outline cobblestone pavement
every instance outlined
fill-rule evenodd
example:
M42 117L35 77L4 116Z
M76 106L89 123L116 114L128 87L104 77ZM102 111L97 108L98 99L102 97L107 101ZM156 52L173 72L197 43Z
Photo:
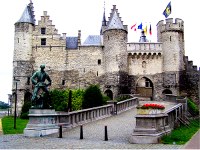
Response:
M57 134L49 136L36 138L25 137L22 135L6 135L0 136L0 149L58 149L78 149L82 148L87 149L181 149L184 145L177 145L155 144L129 144L128 140L132 133L135 126L135 117L136 109L132 109L117 115L90 123L83 125L83 138L84 139L80 140L80 127L74 128L63 133L63 138L58 138ZM108 135L108 141L104 141L104 129L107 125Z

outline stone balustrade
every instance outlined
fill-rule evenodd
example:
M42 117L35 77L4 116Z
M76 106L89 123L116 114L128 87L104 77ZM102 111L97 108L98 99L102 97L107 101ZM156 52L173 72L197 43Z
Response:
M138 98L131 98L120 102L118 102L116 108L117 106L117 113L123 112L134 107L138 104Z
M132 98L119 102L114 102L116 101L110 102L110 104L98 107L97 107L75 111L67 113L61 112L57 112L57 122L60 124L64 124L64 128L65 126L68 128L74 127L82 124L108 117L115 114L120 113L127 110L132 108L137 105L138 101L138 99L136 98Z
M65 126L69 128L73 127L86 123L96 120L111 116L113 111L113 107L110 103L109 105L105 105L103 106L97 107L86 109L81 110L77 111L69 112L70 113L57 112L57 122L60 124L64 124L64 126L67 125Z
M128 43L127 45L127 49L128 53L133 52L137 52L135 53L140 52L150 52L148 53L155 52L162 52L162 43L150 43L146 42L148 43L144 43L138 42L140 43Z
M177 125L178 127L179 123L178 118L182 118L184 114L183 109L184 111L184 108L182 104L181 103L174 106L165 112L168 116L166 121L172 131Z

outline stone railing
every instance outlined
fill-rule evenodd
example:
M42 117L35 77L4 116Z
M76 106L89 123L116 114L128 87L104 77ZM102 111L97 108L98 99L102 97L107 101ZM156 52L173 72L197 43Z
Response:
M111 101L110 104L98 107L97 107L70 112L57 112L56 113L54 109L30 109L29 112L29 122L26 127L24 131L24 135L26 136L33 137L38 137L56 133L59 131L61 137L63 128L65 130L70 129L77 126L90 122L115 115L119 112L120 113L134 107L135 104L135 107L139 99L135 98L131 98L124 101L119 102Z
M110 103L109 105L105 105L100 107L96 107L87 109L80 110L78 111L68 112L70 113L57 112L57 123L61 124L65 124L62 126L73 127L90 122L96 120L97 120L111 116L113 111L113 107Z
M168 124L171 130L175 128L175 127L179 125L179 121L178 118L182 118L184 114L184 106L180 103L176 105L171 108L165 112L168 116L168 120L167 118L166 122L167 120L166 124Z
M162 52L162 43L147 43L149 42L144 43L138 42L140 43L128 43L127 46L127 50L129 53L132 52L137 52L135 53L140 52Z
M65 125L68 127L73 127L96 120L98 120L104 118L112 116L110 115L115 115L119 113L120 113L132 108L137 105L138 101L138 99L136 98L132 98L120 102L116 102L114 101L110 102L110 104L98 107L90 108L77 111L69 112L70 113L57 112L57 122L60 124L64 124L65 127Z
M123 112L136 106L137 106L138 102L138 98L132 98L125 100L117 103L116 108L117 113Z

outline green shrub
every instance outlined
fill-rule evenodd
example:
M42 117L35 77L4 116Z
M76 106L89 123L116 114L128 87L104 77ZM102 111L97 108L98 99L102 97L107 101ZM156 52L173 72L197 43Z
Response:
M82 106L84 108L82 109L95 107L103 105L103 97L100 89L98 85L92 85L90 86L86 89L84 94L83 97L83 101Z
M187 102L188 107L188 111L192 113L192 114L196 116L199 115L199 110L198 106L194 103L192 99L188 99Z
M116 99L116 101L120 102L121 101L132 98L130 95L119 95Z
M72 93L72 111L81 110L82 108L82 104L84 92L84 90L79 89L77 90L73 90Z
M52 107L57 111L66 111L67 109L68 102L69 90L59 90L55 89L51 91L50 90L50 95L51 103Z
M31 101L30 100L28 101L25 100L24 105L22 107L20 118L23 119L28 119L29 117L28 118L29 110L31 107Z
M102 97L103 95L103 105L107 104L107 101L111 100L109 96L108 98L108 96L103 94Z

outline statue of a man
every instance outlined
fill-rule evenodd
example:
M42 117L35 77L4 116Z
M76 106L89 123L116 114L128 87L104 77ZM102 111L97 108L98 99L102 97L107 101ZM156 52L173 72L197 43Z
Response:
M48 74L44 71L45 67L45 66L43 63L40 67L41 70L35 72L31 78L32 83L34 86L33 95L31 101L32 99L32 103L36 102L37 100L37 95L40 89L42 89L47 95L48 96L49 96L49 92L47 88L47 87L51 85L51 80ZM46 79L48 82L47 84L45 81Z

